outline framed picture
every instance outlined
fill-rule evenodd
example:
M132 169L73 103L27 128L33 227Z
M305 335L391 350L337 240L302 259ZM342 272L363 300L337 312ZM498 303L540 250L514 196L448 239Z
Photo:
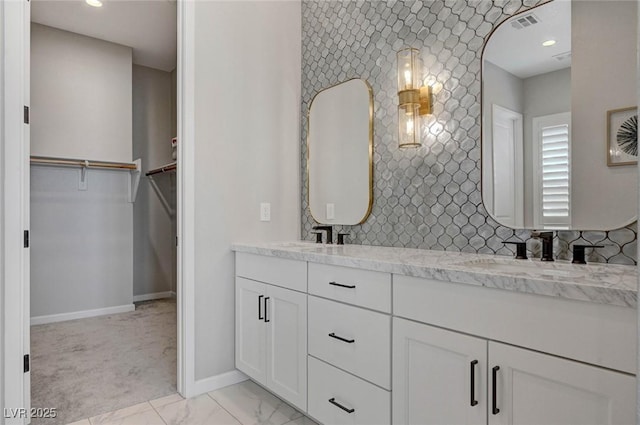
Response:
M607 166L614 166L633 165L637 164L638 152L637 129L637 122L638 116L637 111L637 107L624 108L607 111Z

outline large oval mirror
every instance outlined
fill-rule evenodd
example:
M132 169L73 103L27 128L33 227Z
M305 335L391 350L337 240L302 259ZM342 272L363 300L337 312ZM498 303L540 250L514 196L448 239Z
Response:
M515 228L602 230L620 228L636 220L638 200L637 173L637 100L636 81L637 3L632 1L612 1L554 0L514 16L501 24L489 37L483 53L482 86L482 193L485 208L501 224Z
M308 137L307 142L308 162L309 205L311 214L315 221L325 224L355 225L364 222L370 213L372 204L373 161L373 92L368 83L361 79L353 79L319 92L312 100L308 115Z

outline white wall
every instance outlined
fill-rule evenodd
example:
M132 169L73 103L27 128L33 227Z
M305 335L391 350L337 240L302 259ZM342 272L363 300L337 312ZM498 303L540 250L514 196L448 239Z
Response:
M482 128L483 133L482 154L484 158L493 158L492 127L493 120L492 111L492 105L495 104L519 113L523 113L523 84L521 79L485 59L483 69L483 123ZM483 200L485 207L491 210L493 205L493 172L492 167L486 167L482 166L482 179L483 185L482 192ZM489 211L492 215L494 211ZM489 163L492 161L484 161Z
M538 163L533 157L533 137L532 118L541 116L571 111L571 67L538 75L523 80L523 107L524 123L523 127L524 137L524 175L525 179L524 196L525 228L532 228L534 223L533 210L533 168Z
M80 170L56 167L31 166L31 317L38 317L119 306L131 306L133 291L133 206L129 201L130 173L123 171L87 170L87 190L79 190ZM132 153L131 134L132 111L131 49L102 41L33 24L31 59L32 66L31 131L32 154L100 160L130 161Z
M195 205L196 251L195 312L195 376L198 380L234 370L234 257L230 247L232 242L298 239L300 226L299 150L301 62L301 10L299 1L249 1L245 2L196 2L195 7L195 124ZM271 202L272 222L259 222L259 202Z
M572 2L572 87L582 88L572 90L572 121L581 125L573 125L572 156L573 171L572 179L586 184L572 185L572 195L573 223L580 229L605 229L619 227L630 222L633 215L637 214L637 197L638 171L636 166L608 167L606 159L606 111L637 105L636 77L637 27L637 2L612 0L607 2L582 1ZM598 208L593 206L614 206L614 208Z
M132 304L133 247L132 204L128 202L129 173L118 171L88 170L88 190L78 191L79 170L38 166L31 166L31 317L37 317L111 307L128 305Z
M98 160L131 161L132 119L132 97L131 93L132 53L131 48L32 23L32 35L31 50L32 54L31 73L32 106L31 111L32 122L38 124L32 127L32 154Z
M133 65L133 158L142 158L143 168L143 175L134 207L134 268L133 295L141 295L175 290L176 273L175 262L175 173L158 174L152 177L145 177L144 172L172 162L170 141L173 136L172 128L174 119L175 108L172 104L172 74L151 68Z

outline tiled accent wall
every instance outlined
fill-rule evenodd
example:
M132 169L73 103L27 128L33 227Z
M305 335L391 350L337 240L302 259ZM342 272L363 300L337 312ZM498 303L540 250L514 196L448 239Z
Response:
M500 225L488 215L482 203L480 188L480 83L481 53L485 39L496 25L513 14L537 4L540 0L366 1L328 1L302 0L302 116L306 117L310 101L320 90L351 78L364 78L373 86L375 107L374 128L374 200L372 213L363 225L338 227L340 231L351 232L349 243L512 255L513 249L503 245L502 240L527 240L529 231L515 230ZM397 147L397 102L396 51L405 46L419 47L426 68L442 87L434 96L434 112L422 124L422 148L402 150ZM630 264L636 263L637 223L612 231L556 231L555 245L557 258L570 259L569 243L581 242L607 245L587 255L590 261ZM315 223L309 212L306 177L306 121L302 127L302 234L305 239L312 240L311 229ZM540 245L537 240L528 240L528 248L533 255L539 255Z

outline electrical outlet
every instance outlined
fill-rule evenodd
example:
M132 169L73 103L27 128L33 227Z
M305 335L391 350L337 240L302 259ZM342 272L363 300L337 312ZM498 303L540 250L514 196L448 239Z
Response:
M326 206L326 218L327 220L331 220L335 219L335 204L333 203L327 203Z
M270 203L261 203L260 206L260 221L269 222L271 219L271 207Z

